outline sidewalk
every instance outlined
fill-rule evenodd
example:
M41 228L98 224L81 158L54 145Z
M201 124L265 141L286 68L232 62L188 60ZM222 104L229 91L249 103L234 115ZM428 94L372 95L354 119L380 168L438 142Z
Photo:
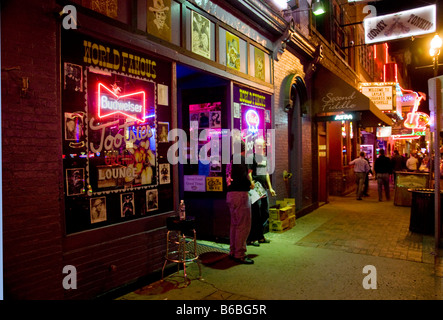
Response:
M185 283L181 271L165 277L164 281L157 281L118 298L118 300L322 300L354 300L358 299L373 300L443 300L443 278L434 275L434 237L409 232L410 207L395 206L392 201L378 202L375 181L371 180L370 196L361 201L356 201L354 193L344 197L331 197L330 202L305 216L296 220L296 225L291 229L282 233L270 233L266 235L272 242L258 247L248 246L248 254L256 262L252 265L238 265L228 258L229 245L203 241L198 241L202 248L207 248L208 252L201 254L202 262L202 279L198 279L198 268L194 262L188 266L188 276L191 280ZM376 276L376 289L364 289L363 284L365 276ZM369 264L375 267L376 273L363 272L363 268Z

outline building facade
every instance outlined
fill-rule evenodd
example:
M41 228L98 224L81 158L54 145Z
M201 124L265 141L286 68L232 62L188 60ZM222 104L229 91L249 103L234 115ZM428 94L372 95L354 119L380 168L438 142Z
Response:
M114 1L7 1L2 4L2 101L4 278L6 299L91 299L161 270L165 253L166 217L176 215L179 200L185 199L187 214L196 217L198 237L211 239L227 237L229 228L229 211L225 203L225 155L222 148L224 139L237 130L252 143L258 132L264 134L273 163L272 181L278 197L270 199L296 198L299 215L311 211L318 205L317 192L316 132L310 104L313 66L318 60L318 49L308 41L309 29L295 24L271 3L253 0L237 1L186 1L182 0ZM65 281L73 271L76 276L75 286ZM285 180L284 172L292 173L292 178Z

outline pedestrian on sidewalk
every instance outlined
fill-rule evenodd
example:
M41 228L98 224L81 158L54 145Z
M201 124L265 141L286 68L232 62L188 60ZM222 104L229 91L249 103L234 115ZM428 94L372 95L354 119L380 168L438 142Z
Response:
M368 163L370 167L369 173L368 171L366 174L364 184L363 196L367 197L369 196L368 192L369 188L369 174L373 175L373 173L372 168L371 168L369 159L366 156L365 159Z
M413 153L411 153L409 158L408 159L406 163L407 171L410 172L416 172L418 168L418 162L419 162L415 154Z
M264 196L251 204L251 213L252 217L251 224L251 229L247 243L249 245L260 246L260 243L270 243L270 240L265 238L264 233L264 227L269 217L269 203L266 190L266 192ZM255 142L255 151L252 157L252 177L255 184L260 183L264 188L268 190L271 196L277 196L272 186L267 168L267 158L265 153L266 143L264 139L260 137Z
M367 173L370 171L370 167L368 161L366 161L365 156L365 152L361 151L359 157L353 160L348 164L353 165L354 165L354 171L356 176L357 192L357 200L362 200L362 196L364 189L364 184Z
M251 206L249 196L249 190L254 189L254 183L252 180L252 171L250 167L246 162L245 157L245 143L241 139L241 152L240 156L234 155L233 159L228 166L226 175L227 191L226 201L230 210L231 219L230 228L230 258L239 263L248 264L252 264L255 262L246 256L246 241L251 229ZM238 145L237 141L234 146Z
M387 157L385 155L384 149L379 149L379 157L375 160L374 169L376 176L378 187L378 191L379 201L382 201L383 187L384 189L387 202L390 200L390 176L392 172L392 165L391 160Z

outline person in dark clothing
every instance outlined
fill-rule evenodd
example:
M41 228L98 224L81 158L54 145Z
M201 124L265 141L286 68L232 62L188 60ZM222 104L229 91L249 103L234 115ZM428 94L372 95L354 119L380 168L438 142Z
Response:
M370 169L366 174L365 181L364 180L364 185L363 196L367 197L369 196L368 192L369 188L369 174L373 175L373 172L371 168ZM369 159L365 157L365 159L368 163L370 166L370 162Z
M382 201L382 192L384 187L387 202L390 200L390 188L389 184L390 180L390 175L392 172L392 167L391 160L385 156L384 149L380 149L379 156L376 160L374 165L374 169L376 176L378 187L378 191L379 201Z
M247 244L249 245L260 246L260 243L270 243L270 240L265 238L264 233L264 227L269 217L269 203L267 195L266 195L251 204L251 213L252 217L251 224L251 231L248 238ZM255 142L255 152L252 156L252 176L253 180L257 185L257 182L261 184L263 188L267 189L272 196L277 196L272 186L267 168L267 162L268 160L265 153L266 143L263 138L258 138Z
M230 258L239 263L248 264L252 264L255 262L245 255L246 251L246 242L251 229L251 206L249 196L249 190L254 189L255 185L252 179L252 171L250 167L246 162L245 157L245 143L241 140L241 155L233 158L233 161L227 165L226 181L227 183L227 193L226 200L231 213L230 236Z
M397 149L396 150L395 148L393 157L391 159L391 164L394 175L394 185L396 182L396 172L399 171L404 171L406 167L405 166L405 160L399 153Z

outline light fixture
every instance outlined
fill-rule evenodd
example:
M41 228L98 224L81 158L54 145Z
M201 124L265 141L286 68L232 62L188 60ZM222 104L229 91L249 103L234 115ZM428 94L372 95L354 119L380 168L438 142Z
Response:
M317 1L312 4L312 10L313 14L317 16L318 15L324 14L326 12L323 3L322 4L321 0L315 0Z
M438 58L440 54L440 50L442 46L442 39L438 36L440 35L436 34L431 41L431 47L429 52L431 57L433 58L434 66L433 64L434 72L434 77L437 77L438 73Z

